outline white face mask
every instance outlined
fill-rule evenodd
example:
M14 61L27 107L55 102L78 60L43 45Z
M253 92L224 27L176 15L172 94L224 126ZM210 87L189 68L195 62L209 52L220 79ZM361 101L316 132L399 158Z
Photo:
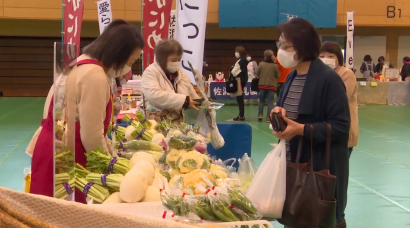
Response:
M171 72L169 73L174 73L178 71L180 67L181 62L179 61L175 62L168 62L167 65L167 71Z
M240 58L240 54L237 52L235 52L235 56L236 58Z
M130 66L126 65L124 65L122 69L120 71L116 71L118 72L116 75L116 77L120 77L125 75L130 72L132 68Z
M251 61L251 57L248 56L246 59L248 60L246 61Z
M323 62L325 64L329 66L330 68L335 69L336 67L336 61L335 59L327 58L320 58Z
M296 51L288 52L281 49L278 50L278 54L277 56L278 60L283 67L288 68L292 68L296 67L299 63L300 62L299 60L295 60L294 57L296 55Z

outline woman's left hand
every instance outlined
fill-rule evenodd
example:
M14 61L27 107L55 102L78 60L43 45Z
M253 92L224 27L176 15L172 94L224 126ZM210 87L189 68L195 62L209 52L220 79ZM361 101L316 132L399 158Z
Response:
M283 114L283 118L287 124L287 126L285 130L283 132L279 133L275 131L273 131L273 134L280 139L288 141L294 137L298 135L303 135L304 128L304 124L301 124L294 121L288 118L284 115Z

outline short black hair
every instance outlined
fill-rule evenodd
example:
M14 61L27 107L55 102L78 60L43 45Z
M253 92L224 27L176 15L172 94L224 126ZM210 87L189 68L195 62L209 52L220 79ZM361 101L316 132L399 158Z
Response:
M297 54L300 61L311 61L319 57L320 50L321 46L321 42L318 34L315 28L311 23L304 19L300 18L293 18L287 22L280 25L278 27L279 34L283 35L286 40L292 42L295 50Z
M113 21L109 24L101 35L90 44L83 49L83 53L88 55L93 58L99 61L104 67L108 68L112 68L115 70L121 69L125 65L132 54L136 48L143 49L145 44L143 38L140 33L136 27L121 19L118 19Z
M167 40L162 40L156 44L154 51L155 55L155 59L162 69L166 72L167 60L169 56L175 54L179 56L182 56L183 52L183 48L180 43L177 40L171 39Z
M242 46L238 46L235 48L235 52L238 52L241 58L245 58L247 56L245 48Z
M378 62L382 61L381 60L385 61L385 60L384 56L380 56L378 59Z
M321 53L327 52L336 55L338 62L340 66L343 66L344 60L342 50L339 45L339 44L335 42L330 42L324 42L321 47L320 52Z
M364 57L364 61L372 61L372 59L370 55L365 55Z
M406 56L403 58L403 61L408 62L410 62L410 57Z

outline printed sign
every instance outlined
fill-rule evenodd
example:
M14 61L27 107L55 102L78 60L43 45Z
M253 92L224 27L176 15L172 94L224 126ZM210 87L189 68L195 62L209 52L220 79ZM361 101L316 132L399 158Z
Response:
M226 83L224 82L211 82L209 86L209 91L211 99L216 99L225 100L232 99L236 99L236 97L231 97L229 93L227 92L226 91ZM254 91L251 91L251 83L247 82L244 89L244 99L259 99L259 93Z
M102 34L105 29L112 20L112 15L111 4L110 0L102 0L97 2L97 7L99 26L100 34Z
M66 45L67 49L65 53L64 60L65 65L68 65L76 59L80 53L80 36L83 17L84 4L84 0L64 0L64 5L65 3L64 10L64 44L74 44L72 45Z

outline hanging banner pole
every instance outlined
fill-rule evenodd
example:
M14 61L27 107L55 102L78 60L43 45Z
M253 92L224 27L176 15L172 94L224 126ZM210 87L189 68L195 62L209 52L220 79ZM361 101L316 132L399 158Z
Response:
M105 29L112 20L112 13L111 4L110 0L102 0L97 2L97 11L98 13L99 29L101 35Z
M353 12L347 12L347 27L346 48L346 67L352 70L353 70L354 62L354 27Z

